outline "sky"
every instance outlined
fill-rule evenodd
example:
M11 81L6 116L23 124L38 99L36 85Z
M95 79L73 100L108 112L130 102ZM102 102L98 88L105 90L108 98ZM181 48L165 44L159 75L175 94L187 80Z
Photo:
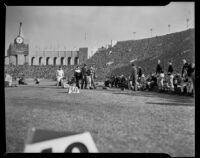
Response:
M55 49L63 49L70 50L77 49L81 47L98 48L107 44L110 44L111 40L118 41L147 38L151 37L151 28L153 29L152 36L169 34L169 29L168 25L171 24L170 33L186 30L187 26L186 19L189 18L189 28L194 27L194 2L174 2L164 6L6 6L6 23L5 42L6 50L11 42L13 43L14 39L19 33L19 23L22 22L22 27L25 43L29 43L30 50L34 52L34 50ZM134 32L136 32L134 36Z

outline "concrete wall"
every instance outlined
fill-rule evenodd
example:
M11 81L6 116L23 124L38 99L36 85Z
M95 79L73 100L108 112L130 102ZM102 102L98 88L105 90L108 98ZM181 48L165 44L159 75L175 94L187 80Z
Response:
M49 60L49 65L53 65L53 57L50 57Z
M5 65L9 65L9 57L8 56L4 58L4 63Z
M46 58L44 56L42 59L42 65L46 65Z
M24 65L25 61L25 56L22 54L18 54L17 57L17 61L18 65Z
M71 62L70 65L74 65L76 57L78 57L78 64L83 63L88 59L88 48L80 48L79 51L42 51L34 52L33 51L34 55L28 57L29 59L29 65L31 65L31 61L32 57L35 57L34 61L34 65L39 65L39 58L42 57L41 64L42 65L47 65L46 59L49 57L49 61L48 65L54 65L54 59L56 56L56 65L61 65L61 58L64 57L63 64L64 65L68 65L68 60L69 56L71 58Z
M29 63L29 56L27 55L25 55L25 63Z
M56 61L56 65L61 65L61 57L57 57Z
M9 56L9 60L10 64L17 65L17 56Z
M79 48L78 57L79 55L79 64L81 64L85 63L85 62L88 58L88 48Z
M71 60L71 65L74 65L74 57L72 57Z

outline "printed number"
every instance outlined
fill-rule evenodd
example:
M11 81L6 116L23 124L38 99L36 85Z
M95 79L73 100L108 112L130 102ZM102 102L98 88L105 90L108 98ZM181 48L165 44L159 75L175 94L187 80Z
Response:
M78 143L74 143L70 145L65 149L64 153L72 153L73 149L78 148L81 154L82 153L89 153L89 152L86 146L82 143L76 142ZM42 149L41 153L52 153L52 148L48 148L43 150Z
M74 143L70 145L66 148L65 153L72 153L72 152L74 148L78 148L81 154L82 153L88 153L89 152L87 148L84 144L77 142L78 143Z
M52 148L48 148L43 150L42 149L41 153L52 153Z

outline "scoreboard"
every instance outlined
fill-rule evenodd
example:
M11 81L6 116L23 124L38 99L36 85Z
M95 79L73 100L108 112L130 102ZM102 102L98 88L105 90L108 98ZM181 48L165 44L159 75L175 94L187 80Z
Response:
M27 44L22 43L24 44L14 44L16 43L12 44L9 46L8 52L8 56L17 55L19 54L28 55L29 49L29 45Z

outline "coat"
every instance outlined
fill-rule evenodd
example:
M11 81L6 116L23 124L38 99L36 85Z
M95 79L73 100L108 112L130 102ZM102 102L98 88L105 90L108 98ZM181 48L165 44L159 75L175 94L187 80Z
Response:
M161 68L160 64L157 64L156 70L156 74L160 74L162 70L162 66Z
M134 82L138 81L137 80L137 69L135 65L132 69L130 79Z

